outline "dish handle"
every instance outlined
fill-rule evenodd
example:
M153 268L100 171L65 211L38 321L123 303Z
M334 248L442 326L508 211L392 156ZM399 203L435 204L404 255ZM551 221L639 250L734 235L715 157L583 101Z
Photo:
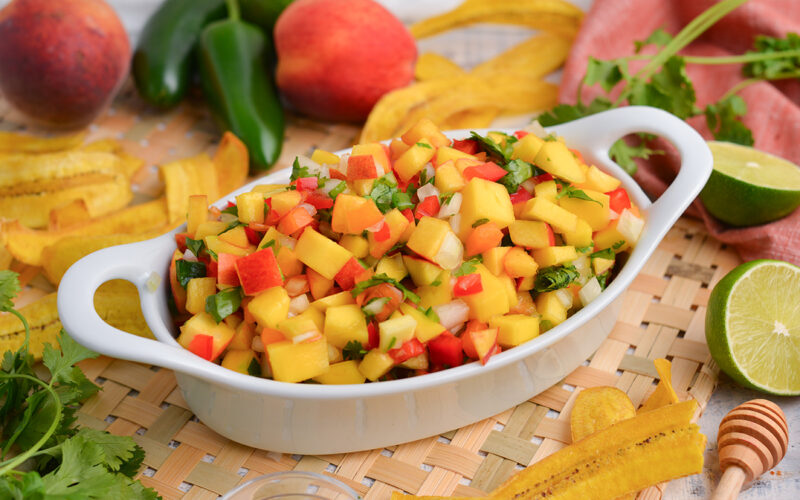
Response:
M712 171L713 159L710 151L703 137L683 120L661 109L644 106L627 106L590 116L576 121L569 124L571 136L578 143L583 145L583 149L594 156L598 163L614 171L622 168L609 158L609 149L619 139L629 134L641 132L649 133L668 139L680 153L681 164L677 176L669 187L652 205L648 210L648 226L652 228L662 228L665 233L699 193L705 184Z
M57 301L58 313L64 328L71 337L85 347L112 357L145 363L187 372L194 372L200 358L179 346L165 326L153 321L147 321L159 341L134 335L109 325L99 316L94 307L94 296L98 287L109 280L124 279L137 286L143 310L157 311L168 320L169 314L161 297L165 290L164 280L169 278L153 270L163 267L155 263L168 261L173 249L159 243L164 238L173 238L171 233L152 240L107 248L93 253L81 259L68 269L59 285ZM159 252L159 247L167 247L169 253Z

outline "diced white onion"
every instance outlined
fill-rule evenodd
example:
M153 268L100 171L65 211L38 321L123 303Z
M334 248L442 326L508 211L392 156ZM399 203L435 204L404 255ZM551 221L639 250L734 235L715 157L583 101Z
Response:
M461 206L463 197L461 193L455 193L448 201L448 202L441 206L437 218L445 218L456 215L459 211Z
M613 210L609 210L609 220L616 220L621 216L617 212Z
M462 214L458 213L449 218L451 219L449 221L453 232L457 233L460 231L461 215Z
M319 164L307 157L303 155L296 156L298 164L302 167L307 168L310 175L315 176L323 172L323 167ZM325 168L325 173L327 173L327 168Z
M644 220L636 216L626 208L620 215L617 225L617 230L626 240L626 241L632 245L637 242L644 226Z
M238 216L230 213L221 213L219 219L220 221L225 223L228 224L235 221L238 221Z
M286 247L290 249L294 249L297 242L297 240L291 237L285 235L279 234L278 238L278 242L281 247Z
M327 180L323 186L319 188L319 191L323 192L327 195L339 186L339 184L346 181L332 179L331 180Z
M432 184L426 184L417 190L417 195L420 201L424 201L427 198L431 196L437 196L437 198L439 194L439 190Z
M434 306L433 308L439 318L440 322L445 328L449 330L467 321L469 314L469 307L465 302L460 299L456 299L448 303Z
M592 277L579 291L579 297L583 305L586 306L600 295L602 291L601 287L596 277Z
M308 340L312 339L315 337L320 336L319 332L315 331L308 331L310 332L303 333L293 337L291 341L295 344L301 343Z
M256 352L263 352L265 351L264 346L262 340L260 336L254 336L251 342L251 349Z
M307 203L303 203L299 205L299 206L306 210L309 214L309 215L313 217L316 214L317 210L313 205Z
M385 305L390 299L387 297L381 297L373 300L361 308L365 313L370 315L375 316L380 313Z
M584 285L589 279L592 275L591 263L589 258L585 255L581 255L581 256L571 262L571 264L575 267L579 274L579 278L577 280L578 284Z
M187 248L183 255L183 259L187 261L195 261L199 260L197 258L191 250Z
M343 358L341 350L326 342L328 353L328 359L329 365L343 360Z
M527 192L532 193L533 193L536 185L536 182L532 179L534 178L530 178L520 184Z
M342 154L340 157L340 161L338 166L338 170L344 174L346 177L347 173L347 170L350 154L345 153L347 154Z
M433 261L441 266L442 268L450 270L457 268L462 263L464 249L462 243L454 233L448 231L436 255L434 256Z
M547 137L548 133L544 128L538 121L539 120L535 120L522 129L525 131L534 134L539 137L543 138Z
M307 310L310 304L309 300L306 294L300 294L291 299L289 305L289 310L295 314L299 314Z
M435 175L435 169L432 164L428 162L423 169L425 173L426 178L429 179L433 178Z
M555 291L555 295L566 309L570 309L573 304L573 296L571 291L567 288L562 288Z

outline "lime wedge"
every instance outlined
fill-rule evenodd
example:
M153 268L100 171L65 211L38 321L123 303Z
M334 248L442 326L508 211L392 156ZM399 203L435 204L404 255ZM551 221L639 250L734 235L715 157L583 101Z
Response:
M711 355L722 370L742 385L776 395L800 395L800 267L778 260L756 260L738 266L725 276L714 288L710 296L706 316L706 338Z
M708 182L700 195L702 202L713 216L734 226L746 226L766 223L788 215L800 205L800 167L786 160L749 147L723 142L708 142L714 161L714 168Z

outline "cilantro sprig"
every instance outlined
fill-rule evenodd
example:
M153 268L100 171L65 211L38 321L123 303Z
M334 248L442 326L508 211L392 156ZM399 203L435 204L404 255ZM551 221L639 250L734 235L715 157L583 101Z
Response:
M383 273L372 276L370 279L359 282L355 286L351 291L352 296L356 297L368 288L385 283L395 286L403 293L403 300L410 300L415 304L420 302L420 297L397 280Z
M534 285L534 291L539 293L553 291L567 287L573 282L578 279L580 275L574 266L568 265L563 266L552 266L541 269L538 271Z
M709 129L716 139L751 146L754 141L752 133L740 119L747 113L747 105L737 94L744 88L756 82L795 78L800 78L800 36L791 32L783 38L761 36L756 38L753 50L740 55L715 57L682 56L677 54L729 12L743 4L747 0L724 0L715 4L699 15L674 36L660 29L653 32L646 40L635 42L635 51L633 55L610 60L589 59L586 72L580 84L575 105L560 104L537 118L545 126L560 124L626 104L654 106L670 112L683 119L704 114ZM686 71L687 64L743 64L743 74L748 78L732 88L717 101L702 109L697 106L694 86ZM612 146L609 152L612 158L631 174L636 170L635 158L645 158L664 152L647 147L651 135L639 134L627 142L621 139ZM583 86L600 85L606 95L600 95L587 104L580 98ZM635 60L647 60L646 65L636 73L629 71L628 63ZM654 55L641 54L641 50L648 46L656 46L659 51ZM619 96L612 101L610 95L621 84Z
M79 345L62 330L57 339L60 349L45 343L42 362L50 375L42 380L33 369L34 359L29 352L30 330L24 316L14 309L12 300L20 290L17 275L10 271L0 271L0 311L11 313L20 319L25 329L25 339L18 350L4 352L0 377L0 430L2 434L2 455L0 463L0 498L71 498L94 499L112 498L135 499L158 499L156 492L133 480L142 463L144 452L130 437L112 435L107 432L88 428L77 429L74 425L79 404L99 390L75 364L98 355Z

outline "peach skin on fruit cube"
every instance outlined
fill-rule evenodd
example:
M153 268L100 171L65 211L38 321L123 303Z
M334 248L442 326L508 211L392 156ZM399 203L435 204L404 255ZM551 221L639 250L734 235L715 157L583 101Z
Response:
M311 228L306 228L298 240L294 250L299 260L309 267L328 279L333 279L339 271L350 259L352 255L349 251Z
M386 146L379 143L370 143L366 144L358 144L353 147L351 156L364 155L370 155L374 160L375 165L379 167L378 177L383 175L391 170L391 163L388 155Z
M427 139L424 139L414 144L395 161L393 167L398 176L403 182L407 182L424 168L425 164L431 160L435 153L436 149Z

